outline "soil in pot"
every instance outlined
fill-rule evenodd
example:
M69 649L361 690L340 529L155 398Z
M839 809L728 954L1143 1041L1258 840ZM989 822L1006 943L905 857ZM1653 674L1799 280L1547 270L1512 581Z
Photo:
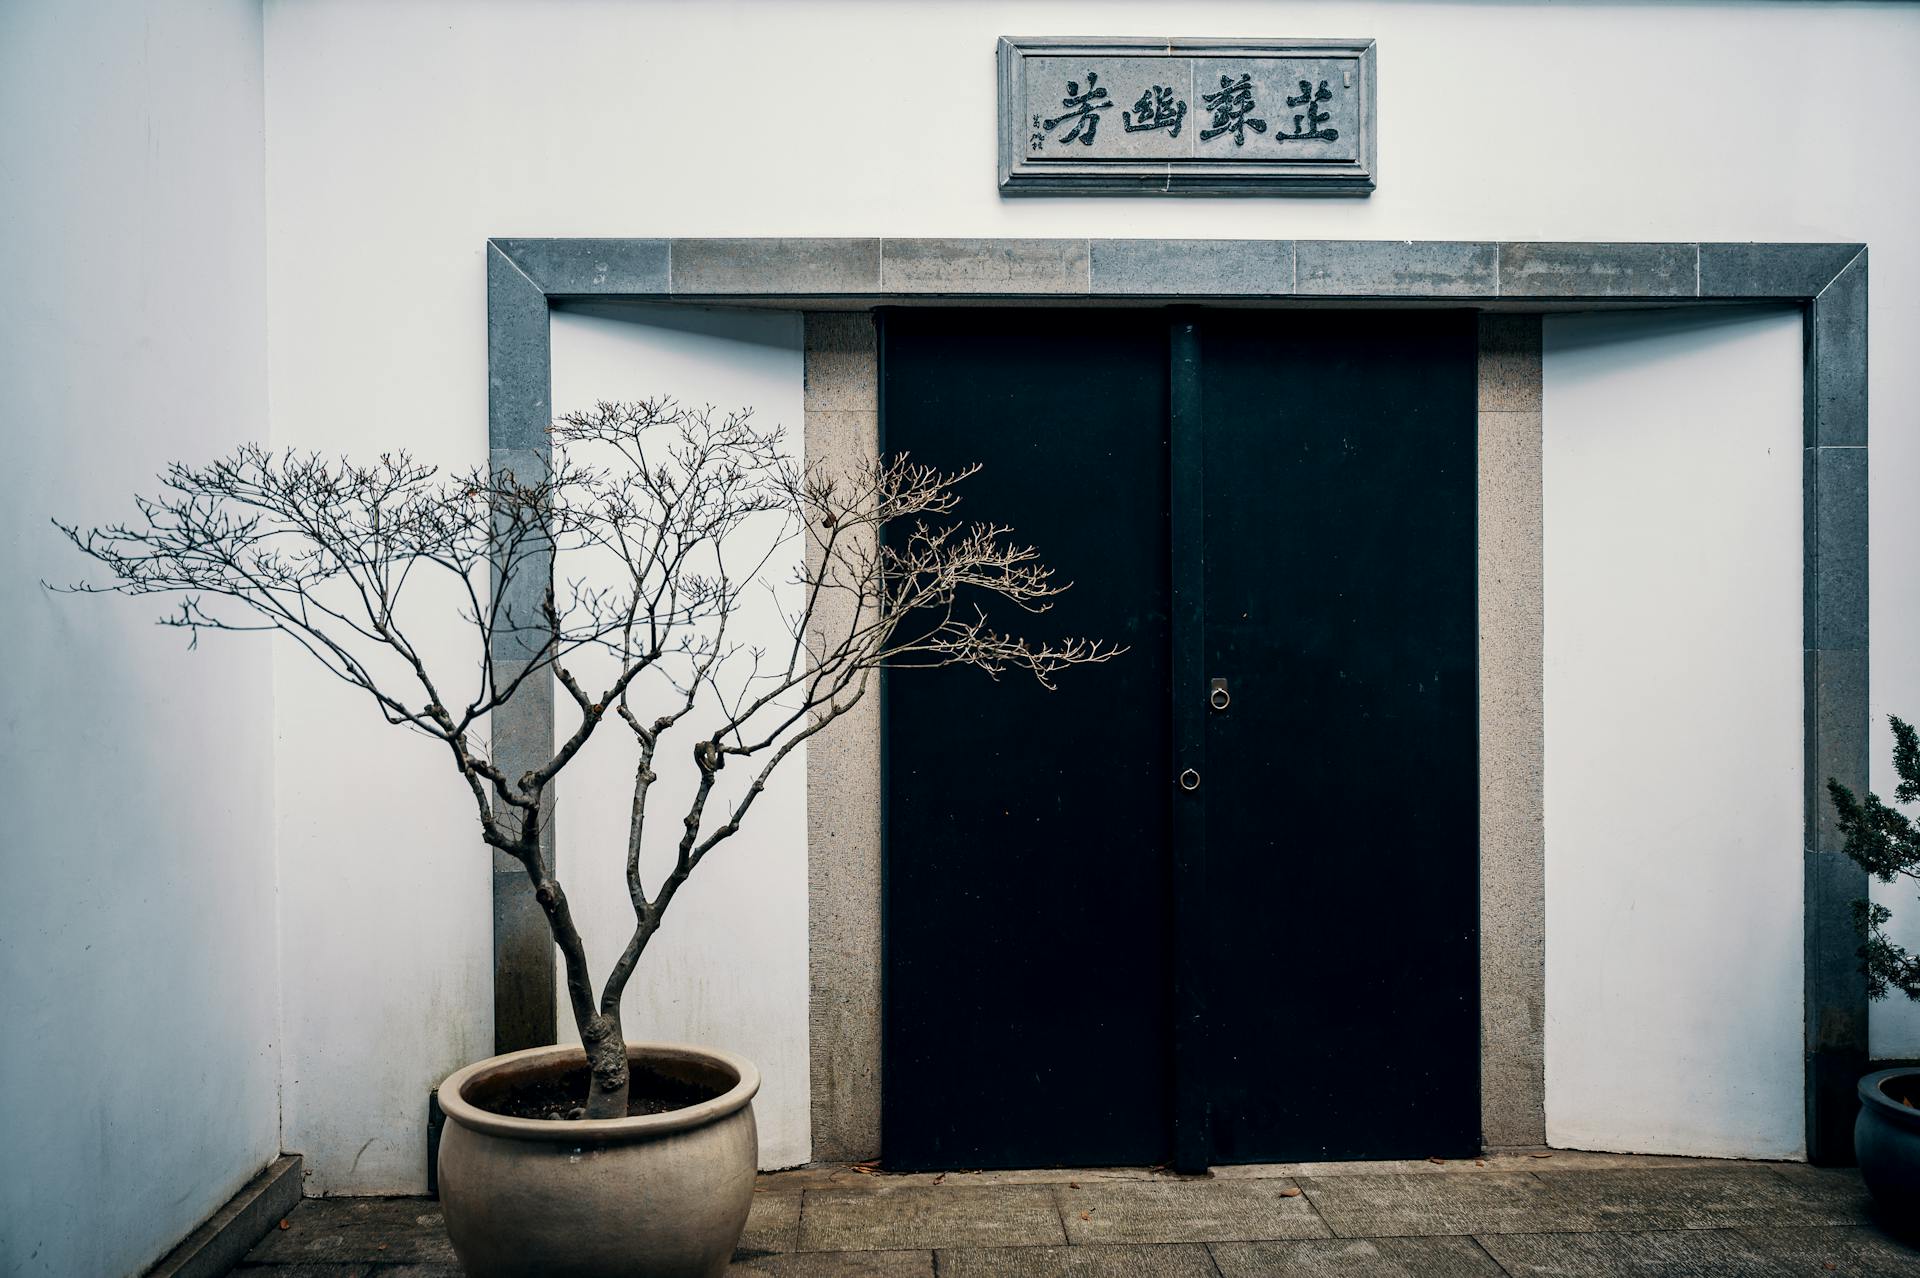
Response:
M515 1118L558 1121L583 1119L589 1087L589 1072L583 1067L467 1090L469 1102L489 1112ZM664 1114L710 1100L730 1089L733 1080L701 1078L690 1069L684 1076L637 1065L631 1067L627 1116Z

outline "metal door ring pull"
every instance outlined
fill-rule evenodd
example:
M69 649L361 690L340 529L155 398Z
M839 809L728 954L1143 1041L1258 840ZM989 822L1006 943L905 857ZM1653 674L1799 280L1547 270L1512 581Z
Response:
M1179 783L1182 789L1189 791L1196 790L1200 784L1200 774L1192 768L1186 768L1179 776Z
M1210 704L1214 710L1225 710L1230 705L1230 696L1225 687L1215 687L1210 694Z

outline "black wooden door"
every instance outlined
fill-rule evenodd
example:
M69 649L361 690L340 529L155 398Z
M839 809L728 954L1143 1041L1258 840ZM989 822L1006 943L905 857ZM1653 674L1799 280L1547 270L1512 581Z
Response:
M1167 1157L1169 1097L1168 874L1167 370L1164 320L1148 312L902 310L882 315L882 446L943 467L984 466L963 488L962 517L1015 525L1018 541L1035 545L1071 588L1046 615L989 613L998 627L1038 638L1092 635L1130 647L1113 663L1069 672L1052 692L1013 674L993 682L975 669L896 671L885 678L883 1141L887 1165L903 1169L1156 1163Z
M1075 585L1050 615L1003 619L1034 635L1091 634L1130 645L1112 665L1067 672L1057 693L964 670L898 672L885 681L883 1147L894 1168L1225 1162L1466 1153L1478 1144L1474 319L1458 313L892 311L882 318L882 447L950 467L979 462L964 514L1011 524ZM1226 709L1211 709L1212 679L1225 679Z
M1226 709L1207 708L1203 786L1205 805L1206 915L1211 946L1205 1054L1213 1162L1462 1156L1479 1148L1475 317L1464 312L1212 313L1198 324L1205 500L1205 679L1226 679Z

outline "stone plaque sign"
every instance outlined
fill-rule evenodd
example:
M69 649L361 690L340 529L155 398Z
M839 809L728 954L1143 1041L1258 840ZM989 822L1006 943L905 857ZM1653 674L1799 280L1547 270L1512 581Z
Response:
M1208 39L1004 37L999 41L999 184L1004 194L1130 193L1209 194L1369 194L1375 186L1375 48L1373 40L1225 41Z

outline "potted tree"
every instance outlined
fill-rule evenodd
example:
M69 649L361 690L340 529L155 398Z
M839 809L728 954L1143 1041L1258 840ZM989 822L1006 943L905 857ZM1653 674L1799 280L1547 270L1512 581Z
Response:
M451 1075L438 1091L448 1122L438 1158L447 1230L470 1274L717 1274L725 1268L748 1214L756 1162L753 1064L716 1048L628 1041L621 995L688 878L741 828L776 767L870 692L881 668L957 665L1051 681L1065 667L1108 660L1117 650L1092 641L1033 642L995 630L985 609L1043 612L1064 586L1003 527L953 520L964 478L896 457L850 475L792 465L776 430L661 399L597 405L554 422L552 458L534 475L483 470L448 476L399 452L364 464L248 446L210 465L171 464L131 521L92 529L60 525L77 547L110 570L112 581L66 589L178 598L162 623L191 632L276 632L291 640L392 724L440 743L488 845L522 864L564 964L566 995L582 1045L538 1048L479 1061ZM609 724L635 751L624 865L634 924L626 945L598 988L542 830L555 782L591 738ZM540 680L559 684L572 726L539 764L513 775L488 751L489 717ZM800 563L785 583L780 644L745 642L739 618L783 560ZM660 839L648 802L661 767L687 768L694 797ZM556 559L582 569L563 586Z
M1870 1074L1857 1085L1862 1107L1855 1129L1856 1155L1864 1178L1875 1196L1901 1219L1920 1218L1920 1068L1894 1068ZM1903 878L1920 882L1920 829L1908 816L1870 792L1862 799L1836 780L1829 779L1828 787L1845 840L1844 853L1883 884ZM1890 908L1863 898L1852 905L1864 940L1858 952L1870 999L1884 999L1894 990L1920 1001L1920 954L1911 953L1893 940L1885 927L1892 918ZM1899 782L1894 795L1897 805L1920 801L1920 738L1911 724L1890 715L1894 741L1893 761Z

